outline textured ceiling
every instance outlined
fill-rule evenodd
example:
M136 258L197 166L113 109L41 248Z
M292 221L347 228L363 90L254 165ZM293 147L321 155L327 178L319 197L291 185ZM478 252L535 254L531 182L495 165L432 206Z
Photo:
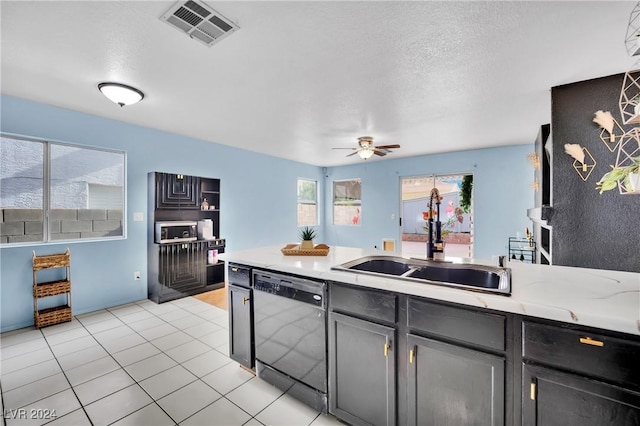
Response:
M628 17L636 2L591 1L585 2L485 2L267 1L205 2L240 26L240 30L209 48L187 37L158 19L174 2L140 1L0 1L1 27L1 93L324 167L364 161L357 156L345 157L349 152L331 147L355 147L359 136L372 135L376 144L402 144L384 159L487 147L532 143L541 124L550 122L550 87L622 72L632 67L634 60L627 55L624 43ZM139 87L147 95L141 103L121 109L102 96L95 87L101 81L115 81Z

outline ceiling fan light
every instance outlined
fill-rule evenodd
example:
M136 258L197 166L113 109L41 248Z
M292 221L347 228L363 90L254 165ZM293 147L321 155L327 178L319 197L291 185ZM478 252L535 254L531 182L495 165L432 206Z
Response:
M98 84L98 88L103 95L113 102L121 106L130 105L134 104L140 101L144 98L144 93L137 89L130 86L118 83L109 82L106 82Z
M358 154L361 158L365 160L369 158L374 154L374 150L370 148L364 148L359 151Z

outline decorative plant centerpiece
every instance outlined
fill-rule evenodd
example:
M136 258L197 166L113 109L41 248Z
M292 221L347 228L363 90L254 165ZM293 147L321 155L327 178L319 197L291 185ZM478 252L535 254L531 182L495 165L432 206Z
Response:
M300 249L304 250L313 249L314 247L313 239L316 237L316 230L309 226L306 226L299 231L299 236L301 240Z
M631 193L640 192L640 156L632 158L630 164L623 166L612 167L612 170L608 172L596 183L597 187L601 194L605 191L611 190L621 185L624 189L626 193Z

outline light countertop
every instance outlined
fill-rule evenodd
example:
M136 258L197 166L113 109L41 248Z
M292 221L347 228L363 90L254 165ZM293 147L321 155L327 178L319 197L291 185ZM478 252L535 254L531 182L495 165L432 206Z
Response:
M325 280L341 282L371 288L386 290L489 309L633 334L640 335L640 274L636 273L571 267L528 264L512 261L507 264L512 274L512 296L497 295L427 284L415 283L397 279L332 270L331 267L368 255L394 255L390 252L344 247L331 247L328 256L286 256L281 253L279 245L221 254L220 259L245 265ZM450 259L455 261L491 265L490 262L466 259Z

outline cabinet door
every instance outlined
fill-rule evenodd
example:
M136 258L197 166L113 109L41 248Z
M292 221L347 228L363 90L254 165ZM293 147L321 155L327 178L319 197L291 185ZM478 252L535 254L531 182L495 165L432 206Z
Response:
M228 288L229 306L229 333L230 341L229 350L231 358L241 364L249 368L254 368L253 322L252 301L252 290L240 287L230 284Z
M156 209L183 209L187 210L192 209L200 210L200 177L177 174L159 173L156 176Z
M640 425L640 393L635 392L580 376L561 372L553 369L525 364L523 370L523 388L522 397L524 426L535 425L539 426L548 425L578 426L627 425Z
M394 328L331 312L330 316L329 347L330 412L353 425L394 425L396 421L395 389L396 385L395 354L396 341Z
M201 243L185 243L183 244L173 244L161 245L160 250L160 274L159 276L161 284L169 289L183 292L206 286L205 255Z
M504 424L505 398L504 383L505 361L502 357L408 334L408 425L470 425L495 426Z

